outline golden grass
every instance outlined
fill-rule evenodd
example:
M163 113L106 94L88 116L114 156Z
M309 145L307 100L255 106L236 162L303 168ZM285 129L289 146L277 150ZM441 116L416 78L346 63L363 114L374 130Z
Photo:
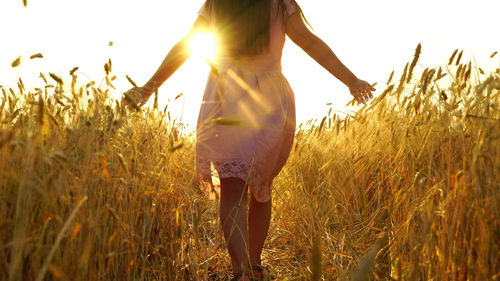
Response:
M345 119L329 114L318 124L299 128L289 161L275 182L272 225L264 253L264 261L279 280L363 280L367 277L373 280L489 280L500 279L499 185L500 181L500 69L486 76L470 64L460 64L462 51L452 66L457 49L446 68L425 68L419 80L412 78L418 57L406 67L400 80L391 84L393 73L382 95L354 115ZM2 88L0 117L0 280L190 280L209 280L214 273L221 279L230 271L217 215L217 202L209 199L199 189L195 178L194 145L191 137L180 134L183 128L156 107L132 113L122 104L109 98L110 78L105 88L96 88L93 83L78 87L75 67L70 88L58 75L48 74L57 84L51 85L42 73L46 88L29 91ZM441 86L445 76L451 79L446 87ZM110 61L105 68L108 75L112 72Z

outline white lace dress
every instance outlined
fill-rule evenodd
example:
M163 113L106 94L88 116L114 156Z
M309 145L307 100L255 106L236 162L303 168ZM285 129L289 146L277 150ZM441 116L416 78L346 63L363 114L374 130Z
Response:
M271 199L272 183L286 162L292 147L295 129L295 105L293 92L281 71L281 55L285 39L283 19L276 11L277 5L275 0L271 18L271 39L269 51L257 57L238 60L219 54L215 60L214 67L209 76L200 111L197 127L196 159L198 176L201 181L211 181L212 167L216 170L220 178L240 178L246 182L257 201L266 202ZM213 23L210 9L204 4L199 14ZM288 16L296 12L296 7L290 1L286 1Z

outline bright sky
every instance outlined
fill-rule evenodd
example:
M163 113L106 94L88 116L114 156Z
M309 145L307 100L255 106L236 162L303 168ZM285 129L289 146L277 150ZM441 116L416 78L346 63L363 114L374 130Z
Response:
M204 0L84 0L28 0L28 8L23 7L21 0L2 0L0 4L0 85L13 86L20 76L28 89L40 86L39 72L53 72L69 80L68 71L78 65L79 82L86 83L92 80L103 84L104 70L103 65L110 57L113 62L113 70L118 79L114 82L120 92L126 91L130 86L124 77L126 73L141 85L149 79L171 47L190 29ZM372 83L378 82L378 91L383 90L383 86L392 70L401 71L407 61L411 59L417 44L422 41L423 47L421 66L442 65L456 48L466 49L464 59L475 59L485 70L499 67L498 55L495 60L489 59L490 54L500 49L498 14L500 0L429 0L413 1L391 0L352 0L346 1L298 0L314 30L358 77ZM301 122L324 116L331 107L326 104L331 102L336 111L353 110L343 107L351 98L347 88L340 83L288 40L283 55L283 71L295 92L297 105L297 120ZM170 98L172 113L188 124L195 125L209 67L200 59L191 59L160 88L160 105L162 109ZM23 63L13 70L10 65L21 54ZM28 60L34 53L43 53L44 59ZM172 101L180 93L184 93L182 98ZM112 47L107 46L110 41L114 42Z

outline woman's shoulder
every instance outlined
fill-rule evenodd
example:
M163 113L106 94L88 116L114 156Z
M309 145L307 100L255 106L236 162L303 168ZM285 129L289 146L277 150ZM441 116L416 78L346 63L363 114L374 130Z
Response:
M210 0L205 0L198 12L198 15L203 17L207 19L208 20L210 20L212 12L213 4L214 1Z
M274 0L275 4L277 5L278 9L282 10L284 11L282 11L285 16L289 16L293 14L299 10L298 5L296 1L294 0Z

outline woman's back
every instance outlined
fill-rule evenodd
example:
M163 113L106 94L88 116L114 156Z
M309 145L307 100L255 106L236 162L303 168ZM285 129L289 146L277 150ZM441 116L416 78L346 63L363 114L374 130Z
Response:
M280 65L283 47L285 42L285 17L287 17L298 11L298 9L293 0L283 0L284 7L279 6L279 0L271 0L269 32L269 46L258 55L248 56L238 56L232 55L227 46L219 43L218 50L215 59L215 63L222 62L236 61L240 62L242 61L250 64L276 66L276 65ZM217 21L215 7L208 0L202 7L199 12L199 15L205 18L209 21L211 28L216 32ZM236 40L239 38L232 38L229 40ZM282 11L283 7L287 11Z

